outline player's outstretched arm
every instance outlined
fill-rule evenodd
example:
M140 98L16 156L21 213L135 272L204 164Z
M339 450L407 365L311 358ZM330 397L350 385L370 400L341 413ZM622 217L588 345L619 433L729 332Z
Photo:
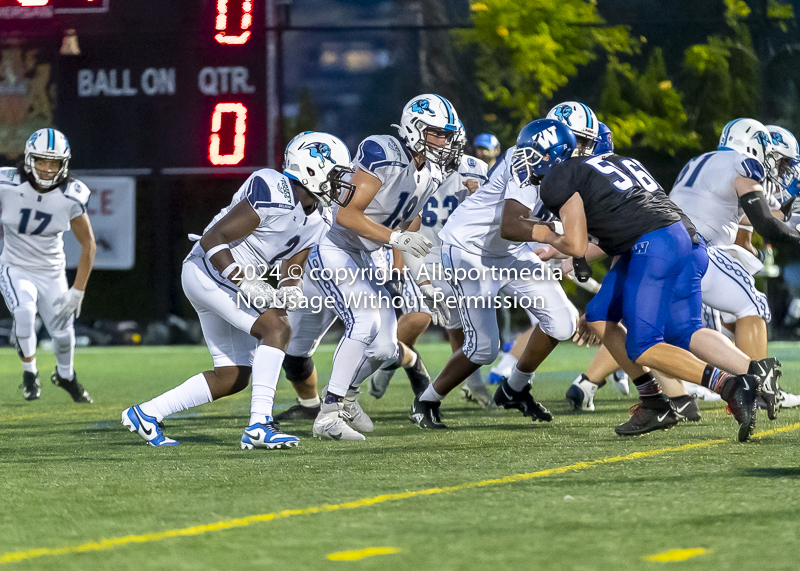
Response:
M89 276L91 272L96 253L96 244L91 223L87 214L83 214L71 220L71 229L81 247L81 253L73 286L76 290L85 291Z
M200 241L200 247L207 253L216 249L209 260L220 273L224 273L235 261L227 245L228 244L251 234L260 225L260 217L247 200L242 200L231 209L228 213L206 232ZM239 276L233 275L228 276L232 281ZM223 249L218 246L225 246Z
M777 245L789 246L792 250L793 255L797 256L800 252L800 233L796 230L778 220L771 214L765 193L761 184L747 177L739 176L734 181L734 186L739 196L740 205L756 231L767 241Z

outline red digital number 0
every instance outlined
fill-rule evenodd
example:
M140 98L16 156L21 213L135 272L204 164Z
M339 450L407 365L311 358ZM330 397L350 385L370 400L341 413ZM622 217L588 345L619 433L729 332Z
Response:
M222 44L228 44L240 45L247 42L251 34L253 2L252 0L242 0L242 14L240 22L240 33L237 35L228 35L229 22L228 13L228 0L217 0L216 6L217 10L215 21L215 28L218 32L215 36L216 41Z
M212 117L208 156L211 163L215 165L234 165L240 163L244 157L246 142L246 129L247 107L240 103L218 103L215 107ZM222 116L226 113L235 113L235 121L233 147L233 152L225 155L220 154L220 131L222 124Z

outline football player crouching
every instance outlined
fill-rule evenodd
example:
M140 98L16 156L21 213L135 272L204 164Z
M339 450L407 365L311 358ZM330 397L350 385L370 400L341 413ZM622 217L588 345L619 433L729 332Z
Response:
M139 405L134 405L122 411L122 423L153 446L178 445L176 441L164 435L162 420L169 415L234 394L246 388L252 373L251 416L241 438L241 449L297 447L299 438L281 432L272 415L273 400L290 334L287 313L303 304L302 273L310 248L319 242L329 228L323 209L333 203L346 205L352 196L352 186L342 179L352 173L349 151L342 141L326 133L306 132L294 138L286 148L283 174L271 169L262 169L252 174L234 195L232 201L210 223L183 263L182 280L184 292L198 314L206 342L214 362L214 369L193 376L177 387ZM278 260L283 260L277 290L261 279Z

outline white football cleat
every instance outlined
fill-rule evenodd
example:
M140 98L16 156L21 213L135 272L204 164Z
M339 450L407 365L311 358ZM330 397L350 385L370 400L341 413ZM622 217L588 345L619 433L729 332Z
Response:
M397 369L387 370L379 368L371 377L369 383L369 389L370 395L377 399L379 399L383 397Z
M785 392L785 391L780 390L781 402L781 408L791 408L795 407L800 406L800 395Z
M271 449L276 449L296 447L299 445L299 438L295 436L282 433L277 425L271 416L267 416L265 422L255 423L245 429L240 444L242 449L264 448Z
M618 391L621 395L626 396L630 396L629 377L623 370L619 369L610 375L610 380L611 378L613 388Z
M328 404L323 403L319 414L315 420L312 429L313 436L331 440L365 440L364 436L349 426L342 417L344 406L343 401L338 403Z
M474 402L486 410L494 411L499 409L494 402L492 394L477 375L470 375L463 384L460 392L461 396L468 401Z
M165 446L175 446L180 443L163 435L163 424L154 417L144 414L138 405L134 405L122 411L122 424L128 427L131 432L136 432L149 444L156 447Z
M590 412L595 410L593 398L599 386L588 379L585 374L580 374L573 382L566 392L566 399L571 405L573 409L577 411Z
M372 421L359 404L358 399L359 389L349 388L345 396L343 403L342 417L355 429L362 432L371 432L375 429ZM326 397L322 396L323 400Z

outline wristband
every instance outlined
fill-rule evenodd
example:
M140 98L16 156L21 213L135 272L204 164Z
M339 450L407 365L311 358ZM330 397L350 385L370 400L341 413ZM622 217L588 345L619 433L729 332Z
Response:
M741 225L741 224L737 227L741 230L744 230L753 233L754 229L753 226Z
M228 279L231 274L240 269L240 267L238 263L235 262L228 265L220 274L223 279Z
M205 253L206 259L210 259L214 255L219 252L223 250L230 250L229 244L220 244L215 246L210 249Z

